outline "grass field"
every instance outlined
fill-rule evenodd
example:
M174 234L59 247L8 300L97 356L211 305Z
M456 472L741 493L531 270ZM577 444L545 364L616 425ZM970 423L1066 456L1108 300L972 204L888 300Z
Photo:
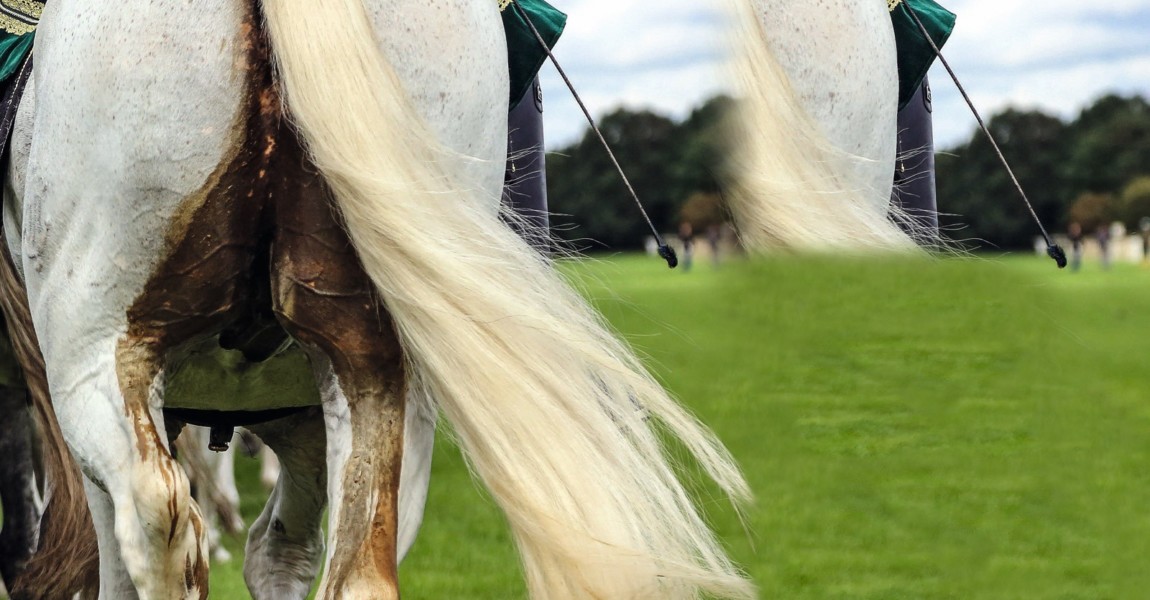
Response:
M667 386L718 432L741 463L758 497L742 529L733 511L705 485L699 487L709 518L766 598L846 599L1011 598L1146 598L1150 584L1150 381L1150 270L1121 265L1106 273L1089 264L1077 275L1055 269L1051 262L1028 257L985 259L883 262L781 259L755 263L734 261L717 270L702 264L689 273L668 270L655 259L625 256L572 265L570 271L613 324L641 350ZM454 446L438 444L425 528L400 573L406 598L506 599L524 597L516 560L498 510L474 487ZM237 562L212 567L213 598L247 598ZM253 460L238 465L246 488L245 515L250 522L260 507Z

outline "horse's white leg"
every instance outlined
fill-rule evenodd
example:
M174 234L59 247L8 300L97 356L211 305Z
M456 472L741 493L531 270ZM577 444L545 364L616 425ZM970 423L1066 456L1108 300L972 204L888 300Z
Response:
M457 197L483 200L491 212L498 210L503 183L506 152L508 106L500 102L506 95L505 42L498 16L485 3L468 0L447 0L433 4L420 0L369 0L365 2L376 36L420 115L442 145L461 157L458 183L479 192ZM413 390L408 395L403 428L403 462L399 491L398 558L400 562L414 543L422 520L429 482L437 413L430 399ZM420 34L411 36L397 34L408 29Z
M273 489L278 481L281 467L278 459L275 453L265 444L259 449L258 458L260 462L260 481L262 486L269 491Z
M303 415L248 427L265 442L263 451L273 457L282 456L283 461L277 461L277 481L261 516L252 524L245 553L244 572L249 589L256 600L303 598L309 590L323 558L324 542L319 523L328 494L342 503L342 490L325 487L329 459L341 473L346 467L347 454L330 449L324 453L325 422L310 411ZM428 488L435 423L434 410L422 402L409 400L404 423L404 446L399 488L399 518L397 538L397 561L401 561L414 542L421 522ZM328 419L328 427L344 441L351 436L349 420ZM346 398L333 389L330 399L335 405L345 406ZM320 380L331 381L330 371L318 373Z
M89 505L98 522L110 516L119 555L111 548L107 534L102 535L101 572L116 581L118 595L124 569L142 600L159 600L199 598L207 593L207 549L201 516L190 496L188 479L167 448L162 420L156 418L160 373L155 356L111 338L93 345L86 361L49 368L53 396L61 426L75 455L83 457L82 466L86 475L110 500L110 511L102 495L89 496ZM120 598L108 592L101 597Z
M341 344L315 340L312 344L334 364L334 371L321 377L325 398L329 444L330 556L321 594L332 597L372 596L371 587L394 591L396 557L407 550L419 525L426 491L434 418L432 410L414 409L412 435L404 435L404 376L389 326L369 310L358 322L340 329L368 337L352 349ZM461 166L460 187L483 192L471 195L491 214L497 209L502 182L507 120L505 44L495 6L466 0L429 3L416 0L372 0L365 3L376 38L397 68L409 97L421 108L432 132L454 155L446 152L434 159ZM280 38L270 31L276 52L308 35L326 35L307 24L313 20L303 12L297 14L306 31ZM283 285L277 298L292 297L282 305L296 309L313 300L304 286ZM300 7L290 3L264 2L269 21L283 23L284 13ZM397 123L369 119L356 126L374 128L373 135L388 136ZM399 469L400 439L407 448L418 448L413 465ZM394 83L388 83L389 90L366 90L355 99L375 102L376 94L394 93ZM364 278L356 281L357 293L373 286ZM356 306L335 314L362 314L362 308ZM307 333L332 328L329 319ZM386 347L374 346L384 340Z
M219 510L222 528L229 533L236 533L242 531L244 526L240 511L240 497L236 482L235 471L235 463L236 453L235 444L239 442L239 435L233 435L232 441L227 450L221 453L214 453L216 459L215 480L217 484L220 497L217 501L222 505L222 510Z
M107 599L130 599L138 597L136 589L121 558L120 546L115 533L115 510L110 496L85 476L84 486L97 536L100 553L99 597Z
M234 473L234 445L223 452L213 452L208 449L210 428L187 425L177 441L179 460L188 473L194 492L194 496L203 516L206 534L212 558L218 562L226 562L232 558L222 543L222 530L233 534L244 528L239 511L239 494L236 488Z
M272 305L286 331L310 350L322 401L327 443L327 495L330 508L327 562L318 597L331 599L388 598L398 596L396 573L398 553L398 493L402 455L406 383L401 351L387 315L383 312L344 232L333 216L318 182L301 181L298 198L281 198L276 210L278 241L272 256ZM288 458L273 446L287 469ZM283 140L281 148L292 142Z
M408 392L404 418L402 463L399 487L399 517L397 537L397 561L401 562L414 543L423 519L431 473L431 466L436 425L436 410L425 397Z
M306 598L322 562L324 548L322 518L326 500L325 425L319 409L310 409L301 414L249 427L265 443L265 448L273 448L282 459L277 482L261 514L251 526L245 551L244 570L245 580L254 600L289 600Z

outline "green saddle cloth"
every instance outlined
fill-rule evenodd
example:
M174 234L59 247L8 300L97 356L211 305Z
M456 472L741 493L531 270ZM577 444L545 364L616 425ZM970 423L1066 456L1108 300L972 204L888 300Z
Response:
M35 30L45 3L37 0L0 0L0 82L4 82L15 73L32 47Z
M523 19L509 0L500 0L499 4L507 40L510 82L509 95L510 107L514 108L523 97L547 57L547 53L540 45L530 27ZM542 0L518 0L519 4L538 30L549 48L553 48L565 27L567 16Z
M909 102L919 87L936 57L935 53L907 8L907 3L911 6L929 33L932 40L941 49L949 37L955 25L956 16L932 0L888 0L888 6L892 6L891 15L896 40L899 81L899 107L900 111Z

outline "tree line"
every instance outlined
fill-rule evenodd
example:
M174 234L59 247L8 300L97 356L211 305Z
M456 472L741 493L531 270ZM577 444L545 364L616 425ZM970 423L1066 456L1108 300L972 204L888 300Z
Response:
M723 159L724 147L721 124L733 101L727 96L718 96L708 100L680 121L648 111L617 110L601 118L597 123L639 196L654 225L662 232L675 232L686 215L698 231L724 219L719 198L719 179L716 173ZM578 142L547 155L547 182L553 234L583 250L640 248L649 234L647 226L594 133L588 130Z
M1072 222L1077 222L1085 234L1116 221L1123 221L1129 229L1136 229L1141 218L1150 216L1150 102L1140 96L1107 95L1095 101L1069 122L1040 111L1003 110L988 121L988 126L1010 163L1036 211L1048 228L1065 231ZM938 197L942 223L952 238L981 240L1001 248L1030 247L1037 231L1004 169L982 132L975 132L966 142L936 154Z
M1048 228L1063 232L1074 221L1087 233L1114 220L1124 221L1129 229L1136 229L1142 217L1150 217L1150 102L1140 96L1107 95L1092 103L1069 122L1044 112L1008 109L993 116L987 123L1043 222ZM680 121L648 111L617 110L600 119L601 129L626 171L656 227L662 232L676 231L681 222L690 222L698 232L726 218L721 202L720 170L725 152L722 122L734 100L722 95L705 102ZM548 154L547 179L555 235L584 250L640 248L648 234L646 225L594 134L588 131L580 141ZM974 132L966 141L936 153L940 221L947 236L957 240L979 240L977 245L1004 248L1029 247L1037 231L989 143L980 132Z

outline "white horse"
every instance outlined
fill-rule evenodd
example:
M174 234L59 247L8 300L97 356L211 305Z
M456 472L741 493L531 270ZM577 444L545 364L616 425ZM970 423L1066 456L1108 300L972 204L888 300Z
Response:
M735 78L742 101L732 132L729 199L745 243L753 249L786 248L802 250L881 250L914 251L913 239L890 219L892 183L896 160L898 87L895 40L888 0L826 0L818 2L783 2L779 0L733 0Z
M498 219L507 114L507 58L498 9L492 0L181 1L98 3L62 0L47 4L36 39L34 79L15 126L3 225L12 269L26 286L27 307L9 318L37 336L59 428L80 468L98 542L100 598L206 598L208 564L201 517L168 446L179 423L164 421L164 409L235 411L295 409L293 415L251 428L275 449L284 466L279 481L249 538L244 575L255 598L303 598L323 563L320 598L397 598L396 563L414 535L426 482L426 454L436 407L448 417L470 463L508 518L533 598L748 597L754 594L702 521L666 457L655 424L681 441L726 492L741 500L750 492L722 444L675 403L563 279ZM240 374L265 363L283 367L282 393L246 395L243 388L165 390L184 370L224 364ZM59 527L51 509L44 521L42 546L81 539L84 531ZM65 597L49 580L25 580L26 589L49 598ZM326 543L320 529L323 505L330 509ZM50 469L57 477L71 472L63 461Z

